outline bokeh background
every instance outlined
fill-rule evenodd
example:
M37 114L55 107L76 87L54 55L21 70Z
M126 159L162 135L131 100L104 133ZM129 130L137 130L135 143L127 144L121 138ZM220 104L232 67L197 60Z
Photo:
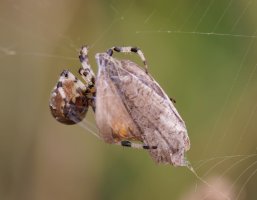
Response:
M207 199L240 199L255 200L257 195L257 132L257 76L256 61L257 0L200 0L192 1L188 0L146 1L98 0L94 1L74 0L55 1L47 0L1 0L0 5L0 84L1 93L0 172L0 200L89 200L102 199L109 200L128 199L176 199L180 200ZM143 50L148 61L151 73L169 95L175 98L177 102L176 106L187 124L192 146L187 156L197 172L209 185L202 182L186 168L175 168L171 166L157 165L153 162L146 151L126 149L113 145L104 144L86 130L77 125L67 126L57 123L50 114L48 106L49 95L62 69L69 69L76 74L79 67L78 50L82 44L90 44L90 63L97 72L94 55L113 46L138 46ZM125 57L140 63L139 59L132 54ZM94 124L92 111L87 118L87 122Z

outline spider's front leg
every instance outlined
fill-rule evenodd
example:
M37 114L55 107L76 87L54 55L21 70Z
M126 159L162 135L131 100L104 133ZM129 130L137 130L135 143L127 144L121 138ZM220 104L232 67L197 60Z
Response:
M95 83L95 76L93 71L89 63L88 54L88 46L84 45L86 46L82 46L80 51L79 58L79 59L81 63L81 68L79 69L79 73L85 81L86 93L88 99L89 105L93 108L94 112L96 108L95 105L95 98L96 94Z
M82 46L80 51L79 58L79 59L81 63L81 68L79 69L79 73L85 81L86 83L86 87L88 87L95 84L95 76L93 71L89 63L88 54L88 46L84 45L86 46Z
M125 53L130 53L132 52L138 54L138 55L142 61L144 65L145 71L148 75L148 69L147 62L142 51L137 47L114 47L110 48L107 52L108 55L112 56L113 52L113 51Z

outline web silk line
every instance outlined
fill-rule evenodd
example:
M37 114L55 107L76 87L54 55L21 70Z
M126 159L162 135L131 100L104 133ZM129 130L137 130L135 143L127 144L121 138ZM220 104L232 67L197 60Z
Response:
M207 14L210 8L213 4L215 0L211 0L213 1L210 1L207 7L202 16L197 24L194 29L195 32L199 26L200 25L202 21L205 17Z
M257 38L257 35L251 35L239 34L223 33L211 32L207 32L189 31L171 30L160 30L156 31L152 30L140 30L136 31L136 34L156 34L160 33L175 34L182 34L195 35L212 36L221 36L228 37L245 38Z
M230 1L226 8L225 8L223 13L215 25L212 31L213 33L215 31L222 20L230 7L232 4L233 0L230 0Z

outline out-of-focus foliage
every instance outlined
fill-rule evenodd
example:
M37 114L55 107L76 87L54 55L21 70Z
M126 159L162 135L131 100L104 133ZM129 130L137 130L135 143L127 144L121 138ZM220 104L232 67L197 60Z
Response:
M112 46L139 46L144 52L149 64L150 72L170 96L175 98L177 102L176 106L187 124L192 147L187 156L200 175L208 181L208 176L215 175L220 179L212 184L231 189L232 197L251 200L256 198L256 156L249 156L256 152L257 137L256 114L257 82L256 57L256 37L249 37L256 34L257 24L257 1L234 0L216 1L210 0L186 1L106 1L102 0L92 1L53 1L49 0L33 1L12 1L2 0L0 4L0 45L1 85L0 180L0 199L17 200L37 200L104 199L108 200L129 199L182 199L195 187L197 192L208 191L204 186L194 187L202 183L187 169L157 165L152 161L147 152L107 145L98 140L87 131L78 126L65 126L55 121L50 114L48 107L49 94L63 68L76 73L80 65L77 59L78 50L82 44L91 44L90 61L97 72L94 54L105 50ZM93 116L91 112L86 119L93 123ZM127 55L127 58L140 62L135 56ZM199 160L207 161L200 165ZM229 154L233 157L223 157Z

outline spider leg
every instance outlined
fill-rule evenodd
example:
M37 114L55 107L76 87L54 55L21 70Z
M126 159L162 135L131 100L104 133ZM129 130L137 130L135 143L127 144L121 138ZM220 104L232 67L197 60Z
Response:
M93 71L89 63L88 54L88 46L82 46L80 52L79 57L81 64L81 68L79 69L79 73L85 81L86 83L86 87L90 87L92 84L94 87L95 81L95 76Z
M138 54L138 55L142 61L144 65L145 71L148 75L148 68L146 60L142 51L137 47L114 47L110 48L107 52L107 55L108 53L111 57L113 53L113 51L124 53L128 53L132 52Z
M169 98L172 103L176 103L176 101L173 97L169 97Z
M157 146L151 146L144 144L134 143L126 140L122 140L124 141L121 141L117 143L115 143L115 144L125 147L129 147L139 149L157 149Z
M81 64L81 66L79 70L79 73L85 81L85 87L87 88L86 92L85 92L88 99L88 102L89 104L93 109L94 112L96 110L95 103L95 97L96 93L95 84L95 75L89 63L88 54L88 46L82 46L80 52L79 57Z

